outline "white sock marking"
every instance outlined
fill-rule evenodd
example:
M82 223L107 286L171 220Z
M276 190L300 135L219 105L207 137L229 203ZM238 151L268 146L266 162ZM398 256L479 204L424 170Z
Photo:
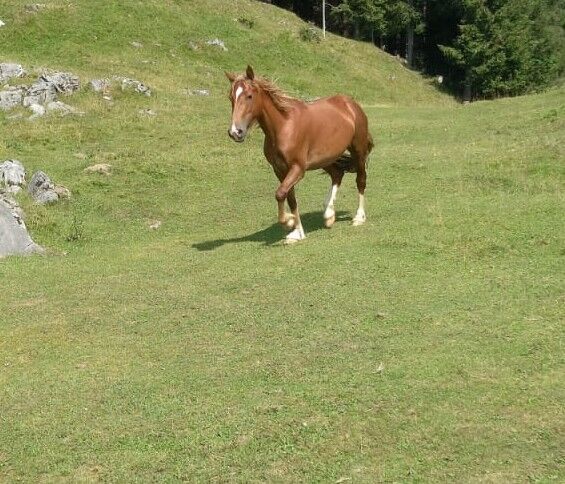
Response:
M337 195L338 185L331 185L330 189L326 198L325 205L324 218L329 218L335 215L334 204Z
M359 206L357 210L356 214L353 220L353 224L359 224L357 225L364 223L366 219L365 208L365 204L364 195L359 193Z

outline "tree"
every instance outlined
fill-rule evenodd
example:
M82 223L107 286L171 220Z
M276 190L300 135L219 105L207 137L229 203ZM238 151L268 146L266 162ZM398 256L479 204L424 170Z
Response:
M556 55L538 20L541 12L547 4L547 0L463 0L464 12L459 29L459 33L452 46L442 45L440 48L448 62L457 68L459 85L463 87L464 99L469 100L474 97L490 97L520 94L543 88L558 75L558 66Z

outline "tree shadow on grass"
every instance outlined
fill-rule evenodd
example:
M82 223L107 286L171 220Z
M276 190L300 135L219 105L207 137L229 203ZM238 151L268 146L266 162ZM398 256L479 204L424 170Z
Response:
M192 244L192 247L200 251L207 251L214 250L224 245L228 244L246 242L260 242L266 246L270 246L281 243L284 239L286 233L278 223L276 223L264 229L248 235L226 239L219 239L206 241ZM322 212L312 212L299 215L306 234L325 228L323 216ZM350 215L342 211L336 211L336 221L350 220Z

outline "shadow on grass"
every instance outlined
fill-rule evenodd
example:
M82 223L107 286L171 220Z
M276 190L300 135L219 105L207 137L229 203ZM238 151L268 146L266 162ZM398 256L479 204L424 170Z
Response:
M192 244L192 247L200 251L207 251L214 250L224 245L228 244L246 242L260 242L266 246L270 246L283 242L286 233L278 223L276 223L264 229L248 235L226 239L219 239L201 242ZM322 212L312 212L299 215L306 234L325 228L323 216ZM351 218L348 212L336 211L336 221L350 220Z

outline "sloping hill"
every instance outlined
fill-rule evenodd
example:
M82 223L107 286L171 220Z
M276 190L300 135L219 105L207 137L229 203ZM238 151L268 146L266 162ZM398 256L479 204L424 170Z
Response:
M83 76L105 76L109 73L140 77L160 91L169 93L187 85L205 85L216 94L225 92L222 70L242 70L249 62L259 71L280 80L282 85L296 94L311 97L345 91L368 103L416 104L423 102L448 102L448 98L439 94L416 74L407 70L392 57L367 44L356 43L330 34L324 43L311 43L300 40L298 31L307 24L288 12L257 1L241 0L226 2L215 0L201 0L182 2L154 0L140 1L128 0L119 2L80 0L71 2L54 0L44 2L45 7L33 12L26 10L27 0L9 2L2 12L7 26L0 30L1 56L7 60L74 71ZM229 50L207 46L204 42L219 37ZM132 47L131 42L142 42L143 48Z

